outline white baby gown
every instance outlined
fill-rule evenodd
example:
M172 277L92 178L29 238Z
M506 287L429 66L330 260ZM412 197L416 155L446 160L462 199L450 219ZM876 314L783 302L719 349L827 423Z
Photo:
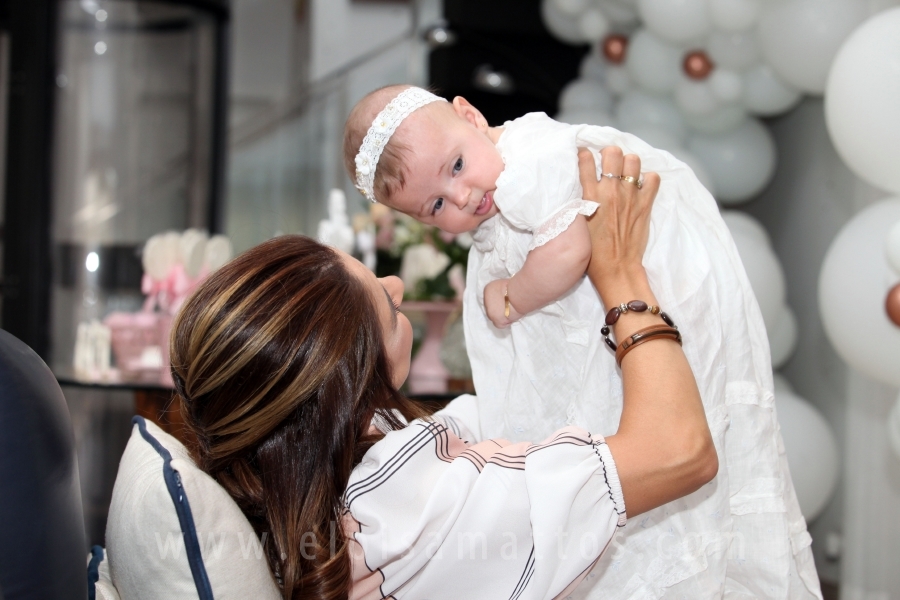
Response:
M572 598L614 600L734 598L821 598L807 530L793 489L775 412L771 363L765 326L736 247L712 197L685 164L634 136L609 127L561 124L539 112L507 123L497 145L505 164L493 198L502 213L480 225L469 258L464 305L465 334L478 400L483 436L535 441L568 424L602 435L615 434L622 408L622 381L612 353L606 348L600 330L606 311L586 277L563 297L501 330L492 326L483 309L483 290L489 281L514 275L523 265L528 252L560 234L581 214L591 214L597 205L583 201L577 162L577 147L591 148L599 165L599 150L612 144L641 158L643 171L658 172L662 182L652 211L650 238L643 262L661 309L671 316L684 336L683 348L697 381L721 465L717 477L695 493L629 520Z

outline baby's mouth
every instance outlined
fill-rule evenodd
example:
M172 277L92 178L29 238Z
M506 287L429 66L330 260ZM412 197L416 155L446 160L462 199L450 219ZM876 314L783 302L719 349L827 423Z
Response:
M493 204L492 193L490 191L485 193L475 212L476 215L480 215L484 214L490 210Z

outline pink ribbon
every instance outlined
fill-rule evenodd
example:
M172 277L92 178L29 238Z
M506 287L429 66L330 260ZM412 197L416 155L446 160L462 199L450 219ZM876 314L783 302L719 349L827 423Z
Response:
M158 280L145 273L142 279L141 290L147 297L143 307L144 311L152 312L157 307L162 311L174 315L184 302L208 274L205 269L195 278L190 278L181 264L176 264L171 267L164 280Z

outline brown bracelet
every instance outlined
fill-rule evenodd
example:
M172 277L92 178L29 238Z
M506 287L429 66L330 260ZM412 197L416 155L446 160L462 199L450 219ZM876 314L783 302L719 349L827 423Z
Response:
M682 341L681 333L676 328L665 325L657 325L638 330L620 343L616 351L616 360L617 364L621 369L621 362L625 355L637 346L648 341L659 339L671 339L681 345Z
M613 308L606 314L605 323L601 329L601 333L604 337L604 341L610 350L615 354L618 348L615 342L609 337L611 332L611 326L615 324L621 315L630 311L635 312L641 312L648 311L652 314L658 314L665 324L672 328L678 329L674 322L666 313L661 311L659 306L649 304L640 300L633 300L627 303L623 303Z

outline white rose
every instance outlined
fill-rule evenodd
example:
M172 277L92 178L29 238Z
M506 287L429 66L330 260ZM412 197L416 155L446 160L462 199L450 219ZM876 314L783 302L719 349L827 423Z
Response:
M433 246L425 244L419 244L408 247L403 255L400 276L407 290L414 291L418 281L432 279L442 272L451 263L448 256L436 250Z

